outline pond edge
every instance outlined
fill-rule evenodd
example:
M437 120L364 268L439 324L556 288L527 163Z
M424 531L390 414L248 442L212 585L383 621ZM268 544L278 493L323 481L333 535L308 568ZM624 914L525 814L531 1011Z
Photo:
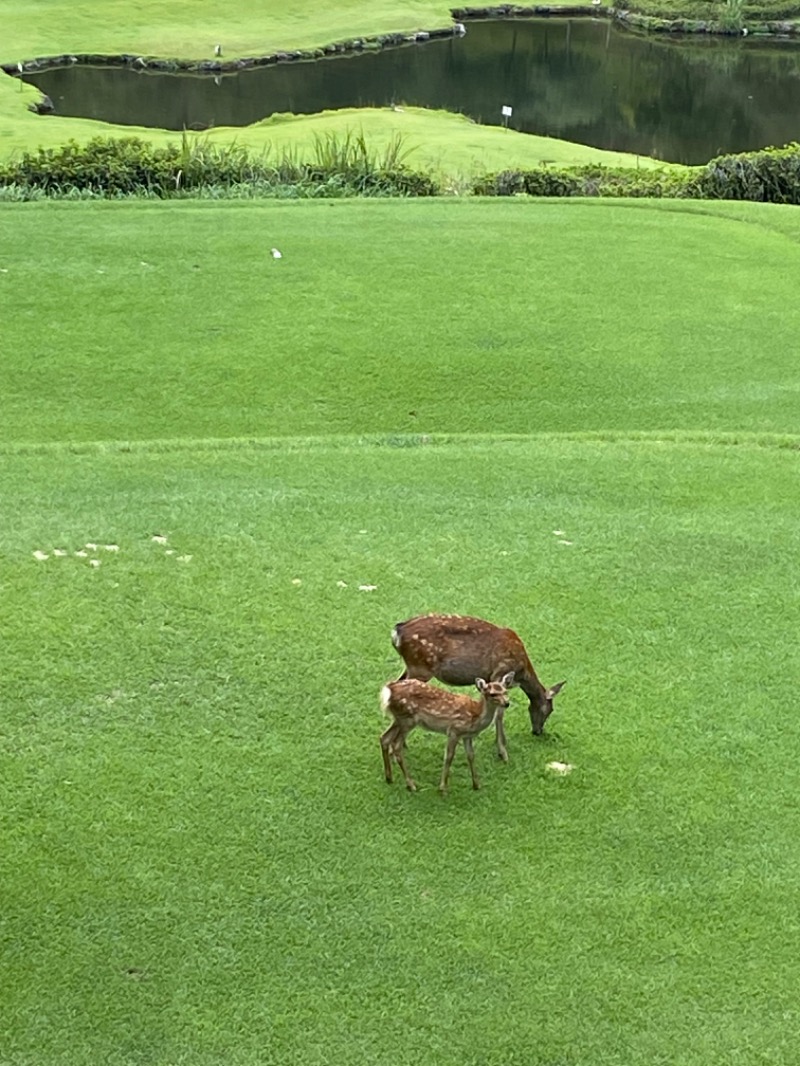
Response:
M282 50L261 56L221 59L184 60L131 54L68 53L0 64L0 70L11 76L20 77L26 74L77 64L94 66L125 67L144 72L215 74L234 73L281 63L308 61L426 43L431 40L465 36L464 22L492 19L522 19L555 17L584 18L609 18L631 28L663 34L708 34L728 36L756 36L791 37L800 35L800 22L776 21L760 23L749 28L733 29L712 21L683 19L668 20L640 14L623 8L606 7L596 3L587 5L547 5L525 6L506 4L488 7L463 7L451 10L455 22L449 27L366 36L335 42L314 49Z

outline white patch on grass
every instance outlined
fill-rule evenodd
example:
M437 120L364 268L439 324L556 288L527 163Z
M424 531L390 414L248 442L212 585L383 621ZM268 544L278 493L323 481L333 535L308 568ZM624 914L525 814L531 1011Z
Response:
M336 582L338 588L347 588L348 586L346 582L340 580Z
M278 259L282 258L282 253L278 249L273 247L271 250L271 254L274 259Z
M118 545L114 544L107 544L103 546L105 550L111 552L117 552L120 550Z
M185 555L178 556L176 561L184 563L190 562L193 557L191 554L183 554Z
M89 565L96 568L100 566L101 564L101 560L97 559L90 559L89 561Z
M171 556L176 554L175 550L173 549L166 549L164 554L167 556Z
M302 580L298 578L294 578L291 583L296 586L298 586L302 584Z
M49 558L48 554L40 550L36 550L32 553L34 558L38 561L45 561Z
M362 584L358 586L359 591L369 592L377 590L378 586L371 584Z
M160 544L165 544L168 542L168 538L166 536L158 535L153 535L151 538L152 542Z
M564 539L560 539L557 543L568 546L572 546L574 542Z
M565 535L565 531L561 530L553 530L553 535L560 537Z
M52 554L56 557L63 557L69 555L68 551L61 549L54 549Z
M565 775L571 772L575 767L571 764L557 761L553 761L546 764L546 768L560 775Z
M84 550L78 550L74 552L75 557L84 558L88 557L88 552Z
M98 546L97 543L91 542L87 542L84 547L92 551L97 551Z

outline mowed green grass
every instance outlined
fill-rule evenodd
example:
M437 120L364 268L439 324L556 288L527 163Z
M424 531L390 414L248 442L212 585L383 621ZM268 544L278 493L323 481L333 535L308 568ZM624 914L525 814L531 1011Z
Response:
M433 1063L451 1066L795 1063L800 942L795 903L800 873L795 775L800 739L796 705L798 416L791 281L798 249L795 213L761 205L438 203L28 205L0 210L0 302L4 311L0 438L0 849L2 1066L232 1066ZM568 678L544 738L531 738L521 693L507 715L511 763L498 762L489 732L475 746L484 789L474 793L460 752L446 799L437 794L443 738L412 734L408 750L419 794L382 781L378 689L401 668L388 636L394 622L427 609L471 612L516 627L547 684ZM562 778L546 768L554 760L575 767Z
M795 353L799 319L793 281L800 268L798 217L773 205L697 205L482 201L300 203L37 205L0 207L0 279L5 347L0 440L18 442L295 436L337 433L512 433L629 430L797 431L799 395Z
M795 696L798 652L796 453L757 447L570 442L547 437L523 442L468 442L407 448L338 444L269 448L43 450L39 455L4 455L0 542L4 559L2 772L4 1001L4 1064L414 1063L469 1064L792 1063L800 948L795 908L800 856L795 774L800 735ZM520 694L508 714L511 762L499 764L488 733L477 744L483 790L473 794L461 754L446 800L437 791L442 738L412 735L408 757L422 788L416 796L382 781L377 688L399 670L388 632L395 621L427 607L474 611L518 626L547 682L569 678L545 739L532 739ZM88 557L53 557L52 549L76 550L96 542ZM546 770L553 759L575 766L563 779Z

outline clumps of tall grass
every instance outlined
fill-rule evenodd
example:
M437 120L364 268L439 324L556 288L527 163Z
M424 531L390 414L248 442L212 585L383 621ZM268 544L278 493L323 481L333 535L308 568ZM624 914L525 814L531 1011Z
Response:
M721 29L728 33L738 33L743 29L745 20L744 7L744 0L724 0L719 13L718 22Z
M368 144L363 132L355 133L349 130L343 136L330 132L322 136L314 135L314 161L316 165L331 172L362 175L383 173L390 174L402 171L406 165L406 160L413 149L406 144L404 136L399 133L392 136L381 153Z
M145 197L162 199L201 196L205 198L294 198L364 196L432 196L441 190L430 172L411 169L405 161L411 150L399 134L381 148L369 145L362 133L347 132L343 135L330 134L316 139L307 159L296 149L285 149L275 155L267 148L257 154L238 144L221 145L184 133L180 142L158 147L138 137L97 137L82 145L74 141L55 148L40 148L0 167L0 200L21 200L45 198L96 198Z

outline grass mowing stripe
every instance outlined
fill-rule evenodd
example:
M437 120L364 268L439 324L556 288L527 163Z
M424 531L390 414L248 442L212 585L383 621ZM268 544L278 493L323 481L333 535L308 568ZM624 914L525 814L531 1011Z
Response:
M310 437L283 437L118 441L53 442L34 444L0 443L0 455L29 456L67 456L148 453L159 454L189 452L212 454L231 451L305 451L341 449L386 448L400 449L441 447L457 444L464 450L484 449L488 446L532 442L569 442L660 445L753 448L796 450L800 447L800 435L759 433L720 433L696 431L591 431L587 432L517 434L478 433L470 434L380 434L349 436L344 434Z
M4 600L0 801L4 954L15 973L5 989L5 1059L15 1065L160 1063L481 1063L789 1063L800 953L792 906L800 876L800 836L791 771L800 743L793 687L798 666L795 562L800 544L794 505L798 458L789 450L548 439L412 449L340 448L244 450L18 455L4 456L0 524ZM442 752L439 738L412 736L409 757L423 791L414 797L381 781L377 688L401 666L387 639L393 622L425 607L475 611L518 627L546 681L569 677L546 741L532 741L519 695L508 716L512 762L498 765L488 736L477 746L484 790L473 795L461 759L446 802L434 794ZM87 542L120 546L37 562L31 551ZM565 779L547 774L552 758L576 765Z

